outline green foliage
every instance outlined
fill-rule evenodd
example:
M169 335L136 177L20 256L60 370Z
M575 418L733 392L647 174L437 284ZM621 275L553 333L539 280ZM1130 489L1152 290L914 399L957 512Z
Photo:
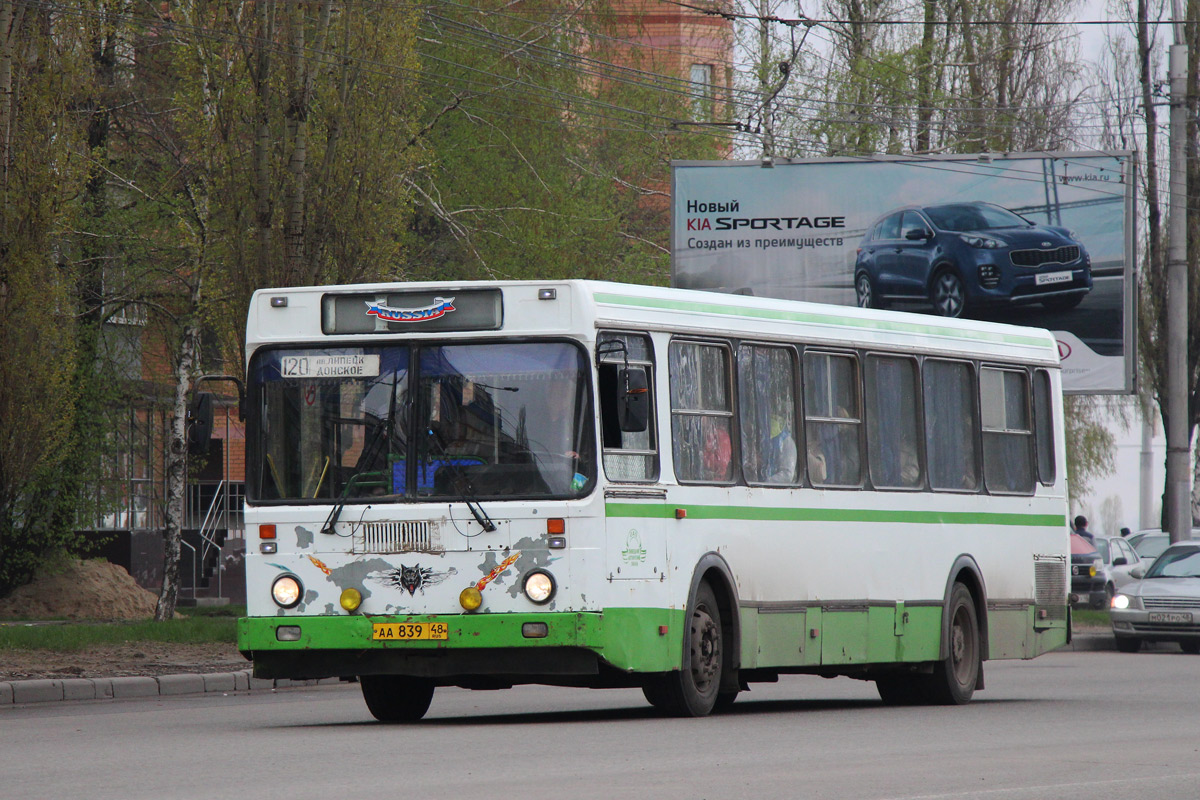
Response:
M1069 499L1073 502L1088 494L1093 480L1111 474L1114 468L1115 439L1109 427L1112 420L1110 413L1112 406L1099 397L1080 395L1066 395L1064 399L1067 472Z
M131 623L71 624L0 624L0 649L47 650L66 653L83 651L97 646L147 642L194 643L232 643L236 641L236 618L203 616L179 618L164 622L143 621Z
M646 75L665 66L625 51L617 54L604 36L612 22L603 4L593 4L590 15L562 19L563 7L550 3L523 4L528 16L506 15L507 4L496 2L469 11L443 7L432 9L421 20L426 68L439 78L421 111L422 119L434 121L419 141L424 166L412 179L418 195L399 277L418 279L508 278L513 279L581 277L664 283L668 280L669 161L673 158L714 158L723 155L709 135L670 130L669 120L692 120L690 97L671 93L669 81L657 84ZM528 45L530 19L542 20L548 33ZM638 72L635 78L599 65L620 59ZM465 30L479 46L463 48ZM581 62L582 51L595 61Z
M44 558L76 543L75 516L81 495L77 481L78 428L82 405L76 380L80 372L72 268L63 255L63 234L72 224L75 197L83 186L84 135L75 123L73 100L79 88L87 85L78 38L70 26L26 8L20 24L0 33L13 52L9 85L0 88L3 115L8 123L6 150L0 153L0 331L0 495L0 597L28 580Z

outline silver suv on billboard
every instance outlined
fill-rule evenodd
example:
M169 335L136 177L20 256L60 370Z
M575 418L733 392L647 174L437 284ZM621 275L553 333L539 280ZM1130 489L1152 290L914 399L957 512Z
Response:
M1090 256L1073 232L1061 227L1039 225L998 205L984 202L962 202L936 205L909 206L889 211L869 227L857 250L854 277L857 302L860 307L885 307L895 301L927 300L939 316L959 317L969 308L1039 302L1052 311L1068 310L1078 305L1093 287Z

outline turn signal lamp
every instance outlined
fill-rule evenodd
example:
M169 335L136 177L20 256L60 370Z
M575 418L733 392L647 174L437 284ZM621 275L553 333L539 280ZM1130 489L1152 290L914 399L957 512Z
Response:
M359 608L362 602L362 596L360 591L354 588L346 588L341 592L339 601L342 608L349 612L354 612Z
M552 535L561 535L565 533L565 520L561 518L548 518L546 521L547 534Z
M475 611L482 605L482 595L479 589L474 586L470 586L461 591L459 598L460 607L467 611Z
M259 526L259 538L263 540L274 540L276 537L276 524L264 524Z

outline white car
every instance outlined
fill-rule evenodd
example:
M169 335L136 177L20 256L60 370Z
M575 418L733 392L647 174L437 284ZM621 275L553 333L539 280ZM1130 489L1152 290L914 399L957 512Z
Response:
M1128 541L1118 536L1095 536L1093 543L1100 555L1109 577L1109 598L1124 587L1136 579L1129 572L1139 566L1145 571L1153 561L1142 559Z
M1176 641L1186 653L1200 654L1200 542L1186 541L1172 544L1156 559L1143 578L1129 584L1112 598L1110 613L1117 649L1123 652L1138 652L1143 641Z

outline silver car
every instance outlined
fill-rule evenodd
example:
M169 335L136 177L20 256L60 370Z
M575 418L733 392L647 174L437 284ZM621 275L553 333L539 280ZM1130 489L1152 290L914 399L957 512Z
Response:
M1154 562L1142 578L1124 587L1112 600L1110 613L1117 649L1123 652L1138 652L1143 641L1176 641L1186 653L1200 654L1200 542L1186 541L1170 545Z

